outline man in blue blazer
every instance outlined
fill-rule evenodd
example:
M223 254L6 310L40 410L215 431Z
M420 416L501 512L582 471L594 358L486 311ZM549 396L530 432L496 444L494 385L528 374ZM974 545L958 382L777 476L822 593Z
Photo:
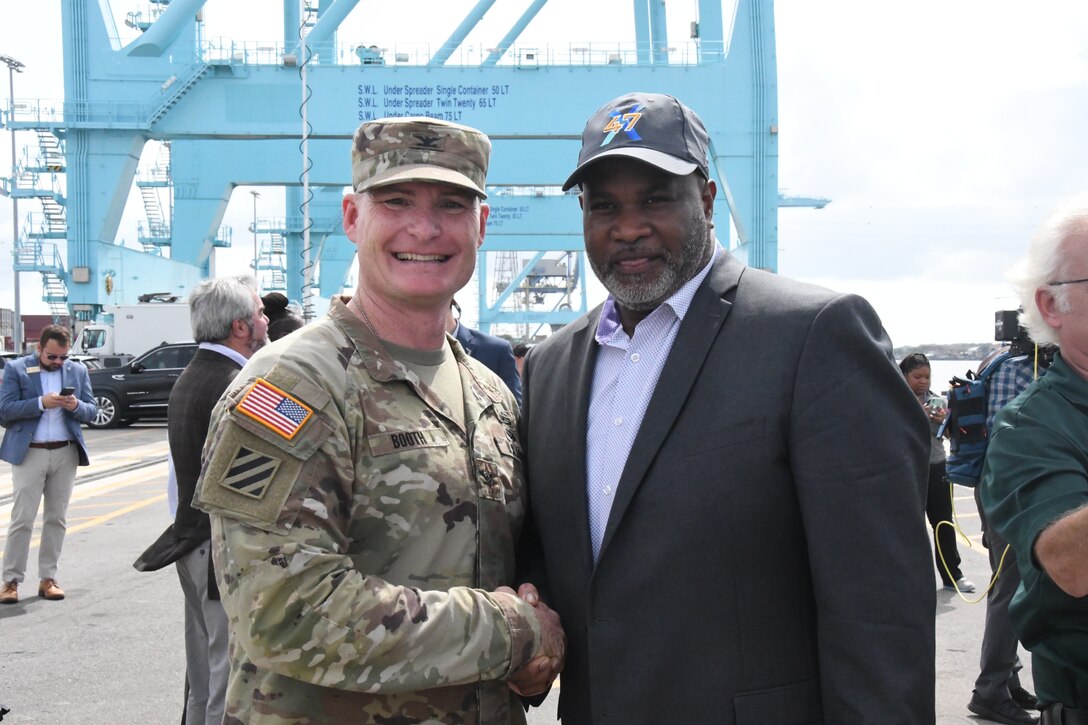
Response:
M66 530L66 514L78 466L88 465L89 461L80 425L93 420L96 409L86 366L68 360L71 339L68 329L52 324L42 330L37 352L15 360L6 366L0 393L0 424L6 429L0 448L0 459L12 464L13 502L0 582L0 605L18 602L18 584L24 579L35 517L44 498L43 524L38 562L39 596L51 600L63 599L65 594L56 581L56 572Z
M771 724L933 725L935 584L923 516L923 485L929 445L925 419L890 354L892 345L868 302L748 267L721 248L713 234L716 182L709 176L709 136L695 112L669 96L638 93L616 99L599 110L586 126L579 165L564 188L579 185L587 258L611 295L605 303L534 347L525 360L522 442L530 494L529 533L518 562L559 616L569 639L558 709L564 725Z
M490 335L461 324L459 318L461 310L455 299L451 304L447 329L463 347L466 353L483 364L502 378L520 406L522 398L521 380L510 343L502 338ZM455 309L458 317L452 315Z

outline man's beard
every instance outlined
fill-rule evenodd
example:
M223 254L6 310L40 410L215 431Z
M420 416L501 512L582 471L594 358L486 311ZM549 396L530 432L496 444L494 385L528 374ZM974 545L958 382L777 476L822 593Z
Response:
M250 333L250 337L247 345L251 356L270 342L267 333L261 338L254 337L254 325L250 322L247 321L246 323Z
M705 263L708 255L709 227L700 210L692 215L690 234L677 254L663 248L659 251L664 257L665 267L655 279L644 282L639 276L617 274L609 261L599 265L590 256L590 264L598 278L620 306L625 309L638 312L650 312L671 296L699 272Z

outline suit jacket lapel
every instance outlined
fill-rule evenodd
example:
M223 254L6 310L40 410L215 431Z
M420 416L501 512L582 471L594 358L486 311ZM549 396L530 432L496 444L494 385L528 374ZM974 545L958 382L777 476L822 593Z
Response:
M35 390L39 399L43 394L43 390L40 372L40 367L41 363L37 356L35 356L32 361L28 361L27 365L28 373L32 388ZM30 368L37 368L36 372L29 372Z
M568 470L566 478L571 489L567 499L575 505L571 513L577 550L582 552L586 574L592 571L592 550L589 534L589 523L586 470L586 442L588 410L598 348L595 335L601 312L600 307L583 320L583 328L574 332L569 354L568 384L566 388L566 401L568 441L568 450L564 453L558 453L566 458Z
M621 476L602 541L599 559L604 557L607 547L625 512L685 403L725 319L732 306L731 298L744 267L728 254L723 254L714 264L709 274L694 296L661 372L658 384L651 398ZM585 414L582 418L583 440L585 429Z
M468 355L473 356L473 349L475 346L474 337L464 325L458 324L456 337Z

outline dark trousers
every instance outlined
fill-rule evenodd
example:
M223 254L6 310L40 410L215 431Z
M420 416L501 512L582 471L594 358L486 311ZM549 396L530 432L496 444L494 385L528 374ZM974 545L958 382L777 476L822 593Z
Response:
M945 477L945 465L943 461L930 464L927 491L926 514L934 532L935 556L936 566L943 583L947 586L962 577L960 566L961 561L956 544L956 532L952 520L952 503L948 484ZM948 525L937 525L942 521L948 521ZM942 553L945 560L942 564ZM948 571L944 568L947 562Z
M1018 657L1018 640L1008 614L1009 604L1021 580L1015 553L1010 549L1005 557L999 576L988 594L980 660L980 672L975 684L975 691L983 698L990 701L1010 699L1010 689L1020 686L1018 672L1022 666ZM975 488L975 496L983 532L983 545L987 548L992 574L997 572L998 566L1007 544L990 525L980 500L979 488Z

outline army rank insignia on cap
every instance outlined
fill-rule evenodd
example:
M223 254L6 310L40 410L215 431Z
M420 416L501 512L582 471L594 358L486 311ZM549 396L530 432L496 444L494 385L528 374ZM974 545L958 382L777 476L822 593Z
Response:
M219 484L242 495L257 499L262 498L279 465L280 461L267 455L240 446Z
M288 440L292 440L299 430L313 414L313 410L302 402L259 377L236 407L236 411L242 413Z

